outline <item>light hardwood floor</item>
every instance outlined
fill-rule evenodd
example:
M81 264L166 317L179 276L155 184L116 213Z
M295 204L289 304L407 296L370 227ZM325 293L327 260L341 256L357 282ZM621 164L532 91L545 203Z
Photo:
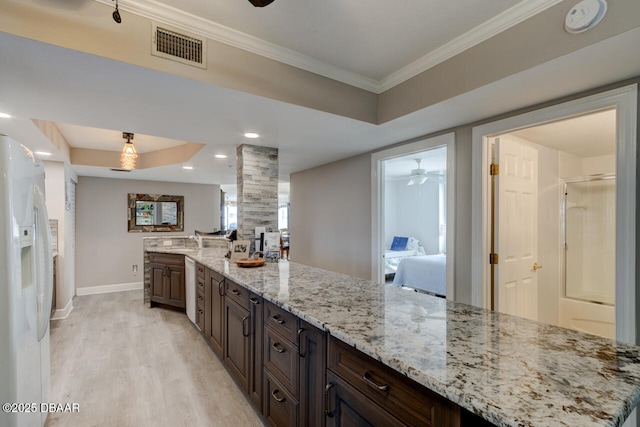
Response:
M116 426L120 427L169 426L202 427L209 426L265 426L220 362L184 314L160 308L149 309L142 304L142 290L77 297L74 300L74 309L67 319L51 322L51 395L49 401L57 403L79 403L80 413L50 413L45 427L70 426Z

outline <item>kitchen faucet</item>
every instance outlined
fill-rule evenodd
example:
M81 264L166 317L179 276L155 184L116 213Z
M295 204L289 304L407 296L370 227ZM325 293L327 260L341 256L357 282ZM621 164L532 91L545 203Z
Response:
M198 249L202 249L203 245L203 241L202 236L195 234L197 235L193 235L189 236L189 239L192 239L196 241Z

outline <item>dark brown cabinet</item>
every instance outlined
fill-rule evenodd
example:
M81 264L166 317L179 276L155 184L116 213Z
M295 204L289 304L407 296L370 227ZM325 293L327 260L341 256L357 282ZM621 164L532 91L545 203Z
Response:
M216 354L223 360L224 328L225 304L224 291L225 281L224 276L208 268L205 270L205 302L204 325L204 333L205 337Z
M152 253L149 255L150 267L150 301L152 307L158 304L179 308L184 310L186 306L185 297L185 275L184 256L175 254Z
M323 401L323 394L326 381L326 338L325 333L304 321L300 320L300 326L298 331L299 375L300 426L323 426L325 418Z
M270 426L324 426L323 397L325 383L326 351L325 334L321 331L279 307L265 301L264 316L264 379L263 414Z
M491 425L457 405L396 371L304 321L293 314L253 293L243 286L215 271L197 264L196 285L196 318L206 340L224 363L229 372L270 426L279 427L312 426L316 427L351 426L428 426L449 427ZM152 284L163 283L162 290L171 285L171 274L166 275L167 259L162 259L162 263L152 261Z
M383 364L335 338L330 337L328 348L328 366L326 394L327 406L326 410L328 426L367 425L413 425L447 427L460 426L460 407L438 395Z
M374 404L363 396L360 392L330 370L327 375L328 384L326 388L327 401L326 405L327 427L340 426L346 427L355 426L401 426L405 425L402 423L379 406Z
M231 298L225 297L225 334L223 350L224 354L224 361L228 369L234 377L244 392L248 393L249 375L250 348L250 316L248 307L240 305Z
M262 412L263 378L263 309L264 305L261 297L251 293L249 296L250 307L249 305L251 330L250 341L251 344L249 372L249 397L259 411Z

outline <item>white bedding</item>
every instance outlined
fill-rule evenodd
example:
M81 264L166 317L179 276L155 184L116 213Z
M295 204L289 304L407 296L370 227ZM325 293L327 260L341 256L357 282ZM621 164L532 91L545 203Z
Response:
M393 286L404 286L413 288L439 295L446 296L446 255L422 255L402 258L399 263L397 269L393 282Z
M385 274L389 274L396 273L398 266L400 262L403 258L424 255L424 252L421 247L420 250L402 250L404 251L386 250L385 253Z

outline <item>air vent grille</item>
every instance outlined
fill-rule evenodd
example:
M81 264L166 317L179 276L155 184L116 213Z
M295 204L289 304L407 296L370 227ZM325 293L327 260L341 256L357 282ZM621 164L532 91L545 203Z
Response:
M182 34L169 29L154 25L153 31L153 45L152 54L168 59L171 59L183 63L197 66L202 68L206 68L206 47L205 40L197 38L193 36Z

